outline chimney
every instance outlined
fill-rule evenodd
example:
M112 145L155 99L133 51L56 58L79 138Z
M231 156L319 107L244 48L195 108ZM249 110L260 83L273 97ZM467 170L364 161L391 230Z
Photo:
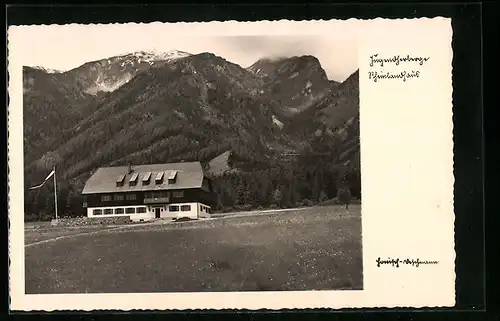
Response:
M129 163L128 166L128 174L131 174L133 172L131 163Z

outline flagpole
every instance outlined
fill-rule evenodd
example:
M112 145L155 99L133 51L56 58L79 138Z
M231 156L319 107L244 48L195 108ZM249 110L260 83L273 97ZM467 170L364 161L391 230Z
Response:
M53 169L54 173L54 188L55 206L55 216L56 222L58 219L58 213L57 196L57 187L56 178L55 165Z

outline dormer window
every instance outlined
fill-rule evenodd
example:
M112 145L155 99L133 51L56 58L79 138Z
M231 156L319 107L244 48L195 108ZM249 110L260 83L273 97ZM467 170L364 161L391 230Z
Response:
M156 177L155 180L156 184L162 184L163 180L164 172L159 172Z
M117 177L116 184L117 187L122 187L124 184L125 175L123 174L121 175L120 175Z
M131 186L135 186L137 183L138 173L134 173L131 177L129 181L129 185Z
M143 177L142 181L143 185L149 185L150 182L151 172L147 172Z
M175 184L177 176L177 171L173 170L174 171L170 171L168 175L168 183L171 184Z

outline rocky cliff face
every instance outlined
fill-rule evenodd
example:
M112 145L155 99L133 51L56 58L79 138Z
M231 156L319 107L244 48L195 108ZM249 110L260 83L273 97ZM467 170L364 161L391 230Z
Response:
M299 57L268 59L261 59L251 66L248 69L263 80L262 94L272 96L280 107L277 112L286 117L305 110L309 108L335 88L337 82L329 81L324 70L316 57L310 56L301 56Z

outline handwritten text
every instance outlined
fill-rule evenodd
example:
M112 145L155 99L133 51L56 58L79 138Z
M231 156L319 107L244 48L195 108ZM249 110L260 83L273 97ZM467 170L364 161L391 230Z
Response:
M426 260L422 261L419 259L413 259L405 258L407 259L393 258L388 258L384 260L379 257L376 261L378 268L382 265L389 265L393 267L399 268L401 263L401 265L410 265L415 267L419 267L421 265L434 264L438 264L438 261L432 261Z
M370 61L369 65L371 68L384 69L387 65L392 64L396 66L402 66L401 70L395 70L392 67L390 71L378 70L370 70L368 73L368 78L374 82L378 82L380 80L400 80L404 82L410 79L418 79L421 75L421 70L417 70L430 60L430 57L424 57L418 56L414 57L407 54L406 56L396 55L389 57L381 57L376 53L370 56ZM403 65L409 66L405 69Z

